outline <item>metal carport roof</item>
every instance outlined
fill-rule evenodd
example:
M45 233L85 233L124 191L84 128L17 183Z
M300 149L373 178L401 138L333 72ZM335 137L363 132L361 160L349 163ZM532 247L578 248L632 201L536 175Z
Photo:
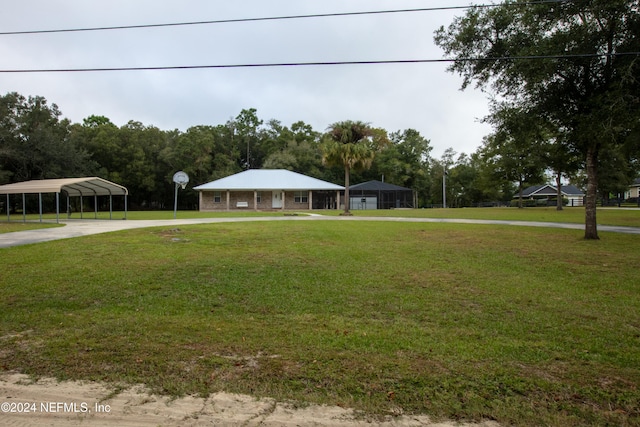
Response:
M41 195L44 193L56 193L56 223L59 219L60 207L59 195L64 191L67 195L67 206L69 206L69 197L81 197L92 196L96 198L95 209L96 219L97 217L97 196L110 196L110 218L112 214L112 196L124 196L125 204L125 219L127 211L127 201L128 191L126 187L120 185L97 177L84 177L82 178L72 178L52 179L34 180L2 185L0 187L0 194L6 194L7 200L7 217L10 221L10 202L9 198L11 194L22 194L23 212L23 220L26 221L25 210L25 194L39 194L40 216L40 221L42 221L42 199Z
M0 194L27 194L50 193L59 193L64 191L70 196L89 196L128 195L128 191L126 187L111 182L98 177L86 177L82 178L74 178L52 179L34 180L8 184L0 186Z

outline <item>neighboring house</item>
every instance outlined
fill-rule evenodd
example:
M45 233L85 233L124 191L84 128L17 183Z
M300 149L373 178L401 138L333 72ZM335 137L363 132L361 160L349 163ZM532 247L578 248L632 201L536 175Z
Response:
M632 198L640 198L640 178L636 178L625 193L625 200Z
M547 184L545 185L538 185L529 187L523 191L523 199L544 199L548 198L555 199L557 195L557 187ZM585 194L576 187L572 185L565 186L561 186L561 195L568 200L568 206L583 206ZM513 197L518 198L520 194L517 194Z
M243 172L194 187L199 193L199 211L213 211L239 209L268 210L278 209L285 210L335 209L340 205L340 192L344 187L294 172L281 169L274 170L268 169L251 169Z
M414 194L413 190L399 186L374 180L350 186L350 210L376 209L409 208L414 207Z

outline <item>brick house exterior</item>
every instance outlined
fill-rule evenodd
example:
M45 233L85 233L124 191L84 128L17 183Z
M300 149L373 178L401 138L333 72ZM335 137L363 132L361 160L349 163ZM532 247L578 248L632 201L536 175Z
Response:
M344 187L294 172L280 169L252 169L195 187L193 188L199 192L199 211L255 210L305 210L333 208L339 206L340 192Z

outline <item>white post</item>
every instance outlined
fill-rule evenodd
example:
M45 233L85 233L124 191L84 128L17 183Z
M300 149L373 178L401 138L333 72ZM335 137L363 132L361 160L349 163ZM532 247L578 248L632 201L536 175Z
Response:
M59 223L59 218L60 204L59 197L60 193L58 192L55 193L56 203L56 223Z

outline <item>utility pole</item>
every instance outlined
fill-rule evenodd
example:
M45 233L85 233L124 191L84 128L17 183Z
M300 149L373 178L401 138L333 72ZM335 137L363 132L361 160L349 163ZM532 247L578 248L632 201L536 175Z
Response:
M443 208L445 208L447 207L446 202L446 177L448 174L447 170L445 165L443 168Z

